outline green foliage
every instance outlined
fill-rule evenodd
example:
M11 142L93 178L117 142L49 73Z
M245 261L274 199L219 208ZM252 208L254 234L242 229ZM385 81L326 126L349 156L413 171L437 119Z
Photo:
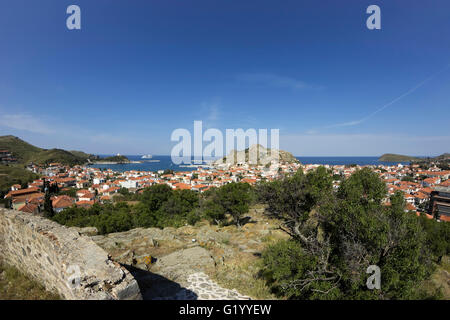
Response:
M164 184L158 184L146 189L140 194L131 195L126 190L121 190L121 196L128 199L132 198L138 201L134 206L123 202L110 203L102 205L96 204L88 209L72 207L64 210L53 217L56 222L66 225L82 227L95 226L101 234L124 231L138 227L156 227L163 228L168 226L177 227L187 224L194 224L204 218L208 218L219 223L225 220L228 214L232 217L234 222L239 225L242 215L247 212L251 197L251 187L247 184L235 183L207 192L203 198L196 192L189 190L175 190Z
M32 156L37 153L43 150L30 144L22 140L17 137L10 135L5 136L0 136L0 149L4 149L8 150L12 153L14 157L18 159L19 162L24 162Z
M421 159L415 157L403 155L393 154L383 154L378 160L378 161L391 162L401 162L416 161Z
M258 185L256 189L258 200L268 205L268 212L275 217L281 219L286 222L286 225L290 230L291 235L298 236L298 227L308 219L312 209L317 206L319 202L329 197L332 191L332 177L329 171L325 167L320 167L315 170L309 172L305 175L300 169L294 176L272 182L265 182Z
M264 267L263 274L278 295L298 299L411 299L423 297L419 287L421 282L429 277L433 269L428 252L434 242L435 255L444 254L448 249L439 245L438 241L448 241L448 229L433 232L439 240L433 241L431 234L426 232L417 216L404 213L405 202L402 194L398 193L391 197L391 206L384 205L383 201L387 196L386 186L377 174L368 169L358 170L350 177L342 182L337 192L331 192L329 183L326 179L324 169L319 169L306 175L299 173L294 177L261 186L262 195L268 204L270 212L282 218L288 231L292 236L290 241L279 243L268 248L263 254ZM366 286L367 275L366 270L369 265L377 265L381 270L381 290L369 290ZM430 224L429 228L436 228L431 222L423 221Z
M414 182L415 182L415 179L413 177L409 176L404 176L406 177L402 177L401 181Z
M202 202L202 211L205 216L206 217L214 223L216 224L220 224L224 221L226 220L226 213L225 208L221 205L220 205L218 201L218 197L217 193L213 193L207 200Z
M114 155L116 156L111 156L103 158L98 159L97 161L107 161L111 162L126 163L131 161L125 156L121 155Z
M45 217L50 218L51 218L54 216L54 212L51 199L51 196L49 192L47 192L45 193L44 204L44 213Z
M77 190L74 188L67 188L69 189L59 191L59 195L65 195L69 196L73 198L76 198L76 194Z
M317 268L318 261L317 257L308 253L297 241L289 240L284 240L271 245L264 251L262 256L264 268L262 271L263 276L271 287L274 293L279 296L288 298L309 299L322 299L326 297L320 292L330 291L326 296L329 300L340 296L339 288L332 288L332 282L324 281L309 281L307 273ZM308 290L301 290L306 287Z
M212 190L208 193L205 194L206 200L202 204L202 210L205 216L215 223L218 224L222 223L226 220L227 215L231 216L233 223L240 227L241 223L241 220L244 214L248 212L249 206L251 202L251 186L246 183L231 183L225 185L220 188Z
M147 205L151 211L157 211L161 207L163 203L167 201L173 192L172 188L165 184L159 184L151 187L150 188L146 188L142 194L140 199L143 203Z
M44 165L47 165L51 163L60 163L64 165L74 166L75 165L79 165L83 164L87 162L87 158L77 156L68 151L60 149L51 149L47 150L43 150L30 156L27 160L27 162L31 162Z
M189 190L174 190L171 195L166 201L162 203L158 211L160 223L158 224L161 226L169 226L178 227L183 225L187 223L187 219L189 215L189 221L195 223L195 216L191 213L194 209L198 207L198 201L199 203L198 195L196 192Z
M0 199L9 191L11 186L14 184L26 185L27 183L39 178L39 176L26 169L21 165L14 165L8 164L10 165L0 165Z
M440 263L444 255L450 255L450 223L442 222L438 222L434 219L428 219L423 213L420 218L420 222L423 228L426 232L426 242L428 247L433 255L435 261Z
M73 207L68 208L57 214L52 218L57 222L64 225L82 227L92 226L96 227L101 234L124 231L138 227L158 227L163 228L167 226L181 226L187 223L196 223L200 217L194 212L198 205L199 197L196 192L188 190L172 190L168 185L156 185L144 190L143 194L137 197L140 201L134 205L129 205L124 202L118 202L114 204L107 203L103 205L95 204L89 209Z

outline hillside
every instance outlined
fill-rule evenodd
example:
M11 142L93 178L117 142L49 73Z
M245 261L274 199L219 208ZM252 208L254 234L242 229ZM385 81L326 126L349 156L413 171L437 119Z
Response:
M278 152L278 158L281 163L295 163L299 161L290 153L286 151L280 150L273 150L269 148L266 148L261 145L257 144L258 145L253 145L248 148L244 150L239 151L233 150L225 157L213 163L217 165L222 163L233 164L237 163L237 159L244 158L246 163L249 163L251 159L257 159L257 164L266 164L273 160L277 159L276 154ZM271 154L274 153L274 155Z
M38 178L38 176L30 171L25 169L22 165L0 165L0 195L1 199L3 199L2 194L7 192L12 184L19 184L21 185L32 181Z
M415 160L419 160L419 158L405 155L393 154L383 154L378 160L378 161L391 162L406 162Z
M19 162L25 162L34 155L35 155L43 150L24 141L17 137L10 135L5 136L0 136L0 149L6 149L13 153L13 156L17 158Z
M55 162L58 162L65 165L83 164L93 157L93 156L80 151L68 151L60 149L43 149L32 145L24 141L17 137L10 135L5 136L0 136L0 149L7 149L18 159L19 164L27 164L31 162L39 164L43 164Z

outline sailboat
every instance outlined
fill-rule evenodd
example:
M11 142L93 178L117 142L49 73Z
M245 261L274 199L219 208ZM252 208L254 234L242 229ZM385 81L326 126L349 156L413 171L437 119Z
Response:
M152 157L152 155L148 154L146 155L144 155L140 158L143 159L151 159Z

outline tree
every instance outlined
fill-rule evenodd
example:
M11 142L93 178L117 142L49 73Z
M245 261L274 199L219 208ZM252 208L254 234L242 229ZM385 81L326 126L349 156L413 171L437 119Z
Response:
M160 218L160 226L162 227L168 225L175 227L184 225L187 221L188 216L198 205L198 193L194 191L190 190L174 190L169 198L164 202L162 204L158 211Z
M443 222L439 222L434 219L428 219L423 213L420 218L420 222L422 226L426 232L426 240L427 244L437 263L441 263L443 256L450 254L450 223Z
M408 176L404 176L406 177L402 177L401 181L414 182L415 182L415 181L414 177Z
M240 227L241 219L244 214L248 212L250 201L250 185L246 183L230 183L223 186L217 190L217 196L218 204L223 207L223 211L227 214L231 215L234 223L235 224Z
M214 223L218 225L222 223L226 218L226 214L225 209L222 205L218 204L217 193L213 193L210 197L206 199L202 199L200 203L200 209L203 215Z
M284 226L283 230L293 237L305 243L309 242L308 237L313 230L306 223L310 216L312 209L331 196L332 188L332 177L329 171L325 168L321 166L315 170L305 174L300 169L293 177L287 177L282 180L259 184L256 192L260 201L268 205L268 211L271 216L280 219L284 222Z
M54 216L54 212L51 199L50 193L48 191L45 193L44 202L44 216L47 218L51 218Z
M359 170L347 179L343 180L337 192L333 193L323 169L319 169L306 175L299 173L295 176L269 186L269 203L268 208L271 213L282 218L292 238L289 242L272 246L263 253L264 273L268 281L278 293L292 298L309 299L409 299L417 297L419 283L428 277L432 269L426 250L425 233L416 216L404 212L405 202L403 196L399 193L391 197L391 205L387 206L382 202L387 196L386 186L376 173L368 169ZM367 275L366 270L369 265L376 265L381 268L382 278L381 290L369 290L366 286Z
M59 191L58 195L65 195L69 196L73 198L76 198L76 191L77 193L76 189L72 188L69 188L69 189L61 191Z
M172 194L172 188L165 184L159 184L149 187L150 188L145 188L140 198L141 201L148 206L151 211L157 211L161 206Z

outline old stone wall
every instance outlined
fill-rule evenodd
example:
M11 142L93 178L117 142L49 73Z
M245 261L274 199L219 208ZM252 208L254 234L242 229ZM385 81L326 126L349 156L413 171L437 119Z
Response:
M138 284L128 270L112 260L105 251L94 243L89 237L81 235L74 229L65 227L40 216L0 208L0 255L5 262L28 274L43 284L47 289L59 293L64 299L142 299Z

